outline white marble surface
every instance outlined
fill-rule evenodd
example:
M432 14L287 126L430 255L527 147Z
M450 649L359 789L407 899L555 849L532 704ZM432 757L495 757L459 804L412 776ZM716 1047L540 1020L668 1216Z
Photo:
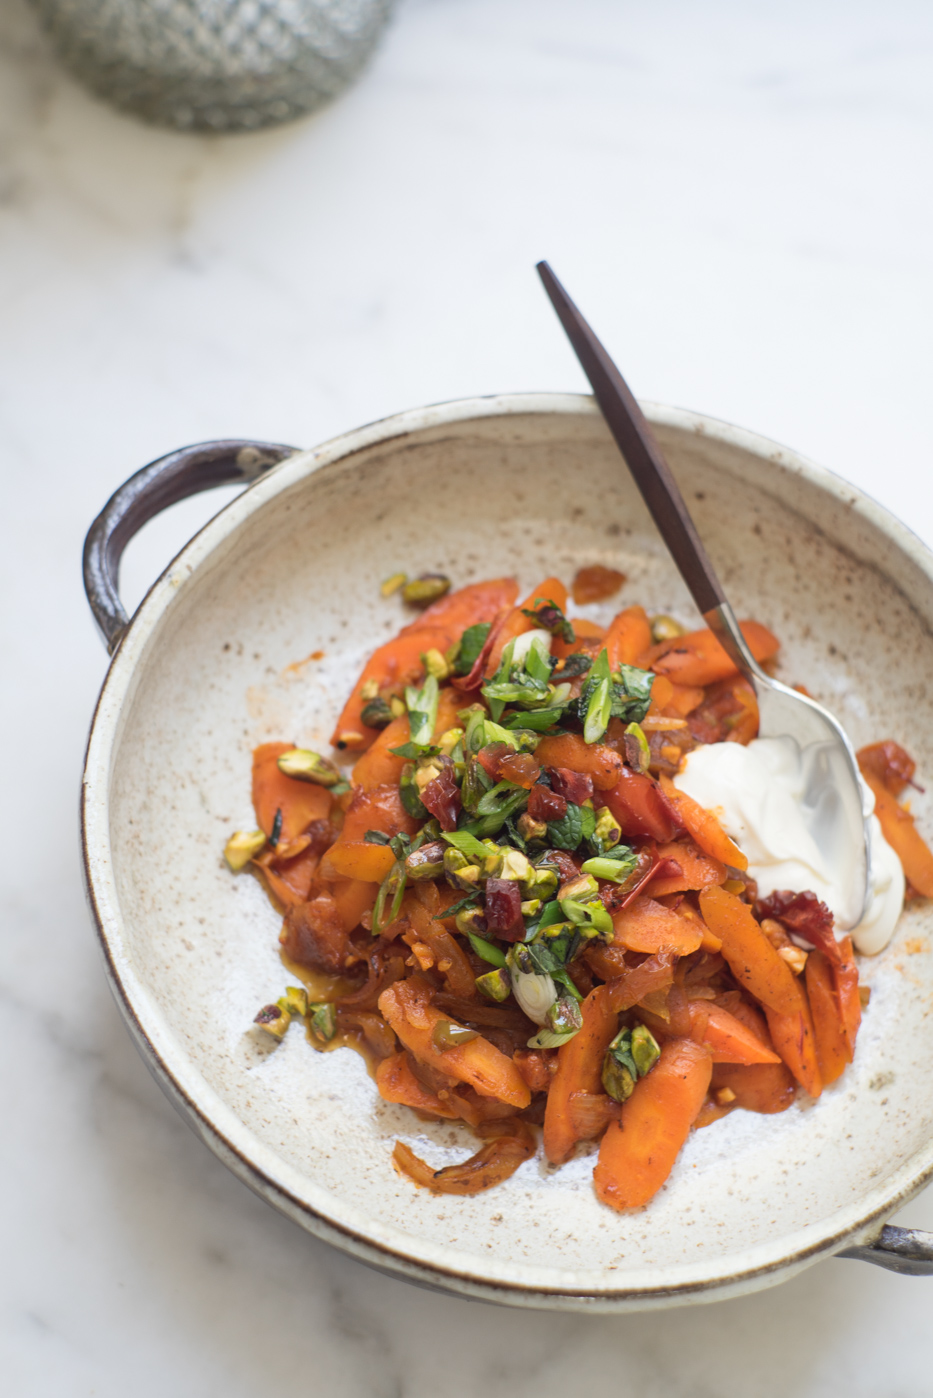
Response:
M932 9L926 3L791 0L779 7L740 0L409 0L364 82L320 117L260 136L204 140L145 130L85 97L53 64L21 0L0 0L0 451L4 784L0 1009L4 1260L0 1368L10 1393L240 1398L296 1386L353 1398L525 1398L599 1389L646 1398L928 1395L932 1284L837 1260L750 1299L625 1320L512 1313L427 1294L366 1271L297 1231L232 1179L172 1112L131 1048L106 989L80 886L75 812L83 739L106 662L80 596L79 553L84 529L112 489L138 465L185 441L242 433L308 445L361 422L419 403L502 389L579 388L583 382L535 282L533 261L547 255L613 348L637 392L728 418L786 441L867 488L933 543L930 406ZM132 602L218 498L187 503L147 529L128 553L124 590ZM933 1195L915 1200L901 1221L933 1227Z

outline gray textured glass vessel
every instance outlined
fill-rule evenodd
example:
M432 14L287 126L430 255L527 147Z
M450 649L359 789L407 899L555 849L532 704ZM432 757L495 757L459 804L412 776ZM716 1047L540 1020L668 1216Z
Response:
M392 12L394 0L32 0L64 64L94 93L146 121L183 130L231 131L249 130L299 117L325 104L352 82L370 57Z

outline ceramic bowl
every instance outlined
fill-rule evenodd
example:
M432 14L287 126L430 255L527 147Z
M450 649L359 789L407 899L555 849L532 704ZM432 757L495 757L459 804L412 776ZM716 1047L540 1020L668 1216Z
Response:
M628 577L620 596L585 613L604 621L620 604L637 602L695 623L694 610L592 400L570 395L524 395L459 402L400 415L307 451L226 444L227 477L204 447L197 484L154 490L168 468L156 462L135 495L149 493L147 510L218 479L263 474L182 550L124 629L112 573L133 521L115 496L89 544L89 578L101 621L119 644L101 695L88 745L83 807L87 884L113 988L137 1045L166 1090L208 1144L251 1188L311 1232L370 1264L414 1281L512 1305L615 1311L712 1299L768 1285L844 1248L869 1253L887 1217L927 1181L933 1169L933 985L928 904L909 907L888 950L861 966L872 993L852 1067L820 1098L771 1117L738 1112L690 1136L668 1183L645 1210L619 1215L598 1204L591 1185L594 1147L554 1171L536 1156L500 1187L472 1198L433 1196L396 1174L389 1160L397 1138L438 1166L473 1152L476 1139L461 1125L423 1123L380 1098L360 1056L348 1049L318 1054L299 1031L274 1048L259 1043L252 1016L290 980L278 956L279 921L257 880L228 872L220 854L231 831L254 824L249 792L250 749L273 738L325 749L335 716L366 654L404 621L401 601L381 598L379 582L397 570L447 572L456 584L514 572L524 588L550 572L569 580L581 564L606 563ZM891 736L910 748L929 789L933 765L933 702L928 683L933 615L933 558L909 531L854 488L763 438L689 412L655 406L647 411L738 615L758 617L782 637L780 677L803 684L843 720L856 744ZM933 829L931 797L918 794L913 805L924 828ZM910 1249L887 1230L888 1257Z

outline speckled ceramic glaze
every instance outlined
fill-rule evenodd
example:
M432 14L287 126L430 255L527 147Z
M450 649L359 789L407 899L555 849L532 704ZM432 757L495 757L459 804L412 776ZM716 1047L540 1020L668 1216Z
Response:
M590 398L529 395L467 401L405 414L287 459L216 517L179 556L147 596L115 657L100 699L88 750L84 797L87 879L112 982L135 1039L160 1080L209 1145L258 1193L320 1237L387 1271L480 1298L558 1309L623 1310L720 1297L770 1284L839 1249L868 1240L933 1171L933 993L927 904L906 911L889 950L861 966L872 993L853 1066L819 1099L770 1118L739 1112L691 1136L665 1188L646 1209L620 1216L598 1204L591 1187L592 1148L553 1171L537 1156L500 1187L474 1198L434 1197L395 1174L389 1156L399 1136L436 1166L465 1158L477 1144L466 1127L426 1124L380 1100L361 1058L349 1050L317 1054L297 1028L275 1049L260 1043L250 1025L258 1006L281 995L288 978L278 956L279 921L254 878L229 874L220 853L232 830L254 825L249 793L250 749L270 738L321 748L365 655L406 621L399 599L382 600L378 583L396 570L448 572L456 585L513 571L525 588L550 571L569 579L581 564L606 563L628 575L619 598L585 612L604 621L618 605L638 602L694 623L693 608ZM929 793L933 781L933 703L929 690L933 578L930 555L906 529L851 487L766 440L693 414L656 406L648 412L737 613L760 618L782 637L780 677L802 683L842 718L856 744L889 735L909 745ZM933 821L930 794L913 803L928 831Z

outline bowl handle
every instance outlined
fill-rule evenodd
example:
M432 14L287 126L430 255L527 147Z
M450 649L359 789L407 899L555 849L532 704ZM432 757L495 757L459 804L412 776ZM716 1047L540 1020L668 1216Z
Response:
M169 506L196 493L223 485L254 481L299 448L277 444L239 440L222 440L196 444L173 451L139 470L114 493L92 525L85 540L83 562L84 585L89 604L110 655L116 650L130 622L118 595L119 564L126 545L145 523Z
M886 1225L873 1243L861 1246L856 1246L841 1252L837 1256L870 1262L896 1272L911 1275L933 1275L933 1233L918 1230Z

